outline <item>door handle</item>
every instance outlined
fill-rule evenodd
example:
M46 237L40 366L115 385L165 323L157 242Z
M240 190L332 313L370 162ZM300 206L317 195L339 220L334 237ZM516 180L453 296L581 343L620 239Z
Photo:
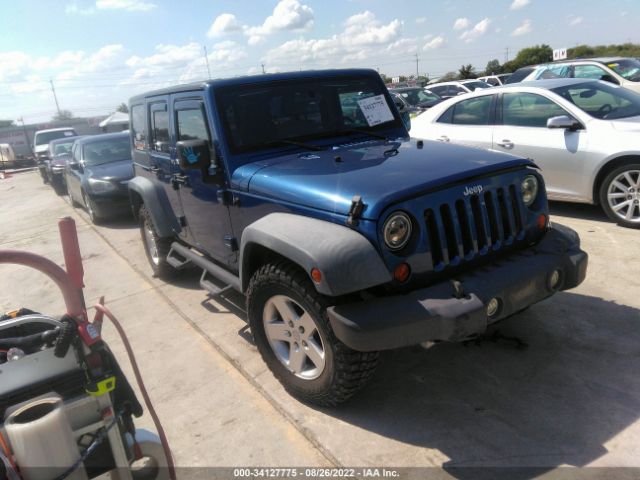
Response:
M514 143L507 139L505 139L501 141L503 142L498 142L497 145L507 149L511 149L514 147Z
M444 142L449 142L450 140L448 136L444 135L442 135L436 140Z

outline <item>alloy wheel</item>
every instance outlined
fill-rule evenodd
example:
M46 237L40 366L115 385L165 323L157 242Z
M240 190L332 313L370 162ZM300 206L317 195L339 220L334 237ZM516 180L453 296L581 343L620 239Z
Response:
M160 259L158 248L155 237L152 227L148 221L145 221L143 230L144 232L144 237L148 252L151 260L155 265L159 265Z
M635 223L640 223L640 170L628 170L622 172L613 179L609 185L607 191L607 199L609 206L616 216L625 221Z
M263 313L263 323L266 337L277 359L294 375L305 380L313 380L321 375L325 367L325 347L313 317L296 301L285 295L275 295L265 302Z

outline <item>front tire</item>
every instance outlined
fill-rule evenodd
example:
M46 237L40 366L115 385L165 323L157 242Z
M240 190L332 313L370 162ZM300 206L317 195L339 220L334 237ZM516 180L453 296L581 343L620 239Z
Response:
M347 400L364 387L373 376L379 357L379 352L358 352L351 349L338 340L332 330L326 312L327 300L318 293L306 275L288 262L263 265L252 277L247 292L247 310L249 322L256 345L269 369L289 393L302 401L322 406L334 406Z
M89 195L82 191L82 197L84 205L89 216L91 220L94 225L101 225L103 218L97 214L95 204Z
M629 228L640 228L640 163L628 163L615 169L606 176L600 187L600 202L603 209L609 218L616 222L620 225Z
M153 276L163 279L170 279L176 275L177 270L167 263L167 256L170 250L173 239L160 237L157 232L149 212L144 203L140 208L138 217L140 222L140 230L146 256L153 271Z

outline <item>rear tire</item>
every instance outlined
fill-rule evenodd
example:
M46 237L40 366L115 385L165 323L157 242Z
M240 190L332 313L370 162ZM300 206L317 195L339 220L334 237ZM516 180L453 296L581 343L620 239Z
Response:
M332 330L326 312L328 301L317 292L305 273L288 262L264 265L252 276L247 292L247 312L251 329L256 345L269 369L291 395L302 401L322 406L334 406L347 400L364 387L372 378L379 359L379 352L358 352L351 349L338 340Z
M143 203L139 210L140 231L146 256L153 271L153 276L163 279L170 279L177 275L177 270L167 263L166 259L171 247L173 240L172 238L161 238L158 234L150 214L146 207Z
M613 170L606 176L601 185L599 194L601 206L609 218L624 227L640 229L640 163L635 162L625 164Z

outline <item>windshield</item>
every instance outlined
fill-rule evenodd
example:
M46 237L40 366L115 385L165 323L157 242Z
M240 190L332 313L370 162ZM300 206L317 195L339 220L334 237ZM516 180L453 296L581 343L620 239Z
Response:
M99 141L95 141L84 145L83 150L83 157L84 161L87 166L95 166L130 159L131 155L129 136L124 137L114 138Z
M219 89L216 93L218 105L232 152L238 153L258 150L285 140L307 141L312 139L330 137L354 129L376 131L391 127L402 127L401 119L397 117L387 101L386 86L372 77L333 77L324 79L299 80L268 84L258 84L236 85Z
M415 106L423 103L437 101L440 97L435 94L431 92L428 92L422 89L412 89L414 90L399 91L398 94L402 96L410 105Z
M600 82L586 82L552 89L552 91L571 102L590 115L596 118L606 120L612 120L637 116L640 116L640 94L636 93L632 91L612 84Z
M625 79L635 82L640 82L640 61L633 59L626 59L608 63L604 64Z
M462 84L470 90L473 91L476 89L480 89L489 88L493 87L489 84L481 81L473 81L469 82L465 82Z
M63 131L56 131L48 132L36 133L35 141L35 145L40 145L47 144L52 141L61 138L75 136L76 134L74 130L65 130Z
M54 147L53 155L55 156L63 154L67 154L71 152L71 148L74 142L70 141L71 142L59 143L55 144Z

